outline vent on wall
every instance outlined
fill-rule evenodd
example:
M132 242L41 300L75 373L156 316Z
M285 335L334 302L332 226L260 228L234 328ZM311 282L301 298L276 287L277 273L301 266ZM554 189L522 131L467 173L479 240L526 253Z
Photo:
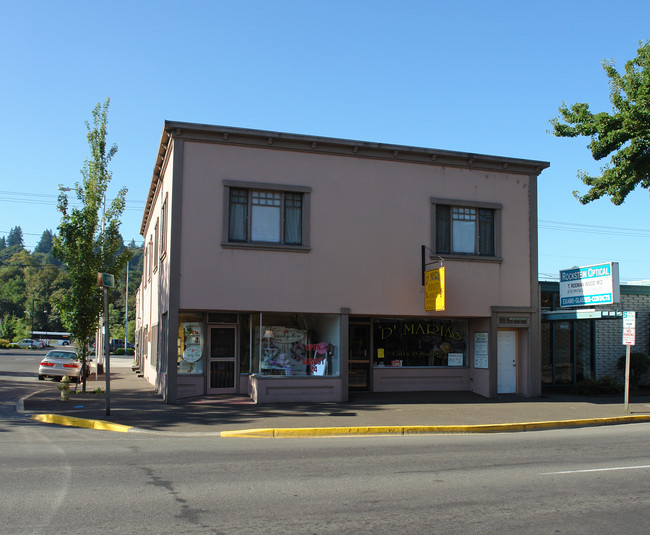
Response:
M499 326L523 326L529 324L529 317L511 317L503 316L498 319Z

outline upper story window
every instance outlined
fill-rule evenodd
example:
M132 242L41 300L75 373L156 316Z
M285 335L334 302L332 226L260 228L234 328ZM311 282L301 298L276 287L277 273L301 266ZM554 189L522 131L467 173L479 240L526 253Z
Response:
M434 251L438 254L445 255L453 255L476 256L496 258L500 256L500 219L501 205L490 203L469 203L469 202L432 199Z
M157 253L159 249L159 221L157 218L154 231L154 237L153 260L153 271L156 272L158 267L158 261L159 257Z
M159 241L160 248L157 254L159 254L161 260L165 257L167 249L167 223L168 201L168 197L166 192L164 200L162 204L160 216L160 243Z
M153 269L153 238L150 234L148 246L146 250L147 258L147 270L146 272L148 281L151 282L152 275Z
M224 212L224 245L279 248L283 249L304 250L309 247L308 224L310 188L264 184L235 182L227 181L225 185Z
M146 242L144 245L143 256L143 279L145 289L147 286L147 282L148 278L147 276L148 264L147 259L148 261L148 250Z

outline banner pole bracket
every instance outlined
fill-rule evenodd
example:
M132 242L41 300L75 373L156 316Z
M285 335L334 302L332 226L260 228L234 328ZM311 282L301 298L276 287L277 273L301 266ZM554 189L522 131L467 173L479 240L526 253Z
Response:
M423 287L425 284L425 277L426 267L430 265L436 264L444 265L444 259L438 255L433 251L429 248L422 244L421 249L421 283ZM431 262L426 262L426 251L430 252L429 258L434 257L438 259Z

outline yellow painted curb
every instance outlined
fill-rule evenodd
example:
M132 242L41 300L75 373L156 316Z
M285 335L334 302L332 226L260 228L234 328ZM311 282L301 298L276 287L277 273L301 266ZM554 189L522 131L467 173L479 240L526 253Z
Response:
M35 414L30 416L31 418L40 422L67 426L117 432L128 432L133 427L100 420L96 420L77 418L52 414Z
M627 416L573 420L547 421L495 424L439 426L375 426L341 427L297 428L268 428L226 431L221 432L221 438L287 438L306 437L396 435L472 433L485 433L516 432L573 427L581 427L630 423L650 422L650 415L631 415Z

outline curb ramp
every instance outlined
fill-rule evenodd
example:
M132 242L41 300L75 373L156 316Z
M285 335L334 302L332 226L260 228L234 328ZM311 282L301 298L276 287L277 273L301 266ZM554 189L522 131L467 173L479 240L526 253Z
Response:
M130 426L99 420L78 418L53 414L34 414L29 416L34 420L50 424L81 428L86 428L105 431L122 432L128 432L135 428Z

